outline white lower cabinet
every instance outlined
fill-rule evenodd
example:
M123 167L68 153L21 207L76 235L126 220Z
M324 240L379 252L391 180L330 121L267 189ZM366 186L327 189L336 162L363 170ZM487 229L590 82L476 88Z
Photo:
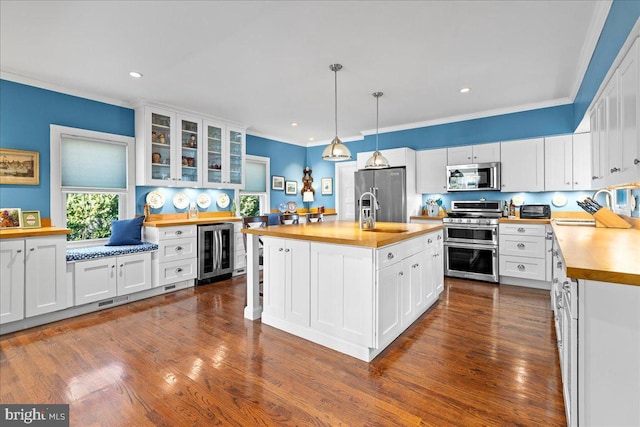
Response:
M0 243L0 323L3 324L68 308L66 278L66 239L63 235L21 239L3 239Z
M24 318L24 278L25 274L24 259L24 251L25 245L23 239L15 240L4 239L0 241L0 324L16 321Z
M153 243L158 244L158 251L153 253L151 264L152 272L152 287L159 287L187 280L194 280L197 276L197 225L181 225L183 226L160 227L143 227L143 240Z
M282 318L299 325L310 326L310 283L309 266L310 242L285 239L275 239L263 237L264 271L263 275L264 285L263 313Z
M551 289L551 256L552 232L549 225L539 224L504 223L499 225L499 271L501 283L547 289Z
M87 261L75 262L74 270L75 305L80 305L114 297L130 294L151 288L151 252L144 253L102 258Z
M234 225L234 274L238 274L243 273L246 271L247 262L246 257L245 242L243 233L241 232L242 226L242 222L235 222Z
M442 247L442 232L438 231L377 249L263 236L264 252L264 294L262 319L264 323L360 359L370 361L396 338L431 306L437 298L436 288L443 284ZM428 238L434 243L430 247L427 242Z

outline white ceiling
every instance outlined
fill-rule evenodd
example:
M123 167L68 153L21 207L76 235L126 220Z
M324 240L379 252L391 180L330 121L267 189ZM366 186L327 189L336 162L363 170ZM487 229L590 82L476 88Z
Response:
M370 93L380 90L380 128L403 127L573 102L611 2L581 1L326 1L214 2L200 1L0 1L0 66L4 78L39 82L99 100L105 100L128 106L143 98L247 124L250 133L305 145L310 137L326 142L334 136L334 75L328 65L341 62L343 70L338 73L338 135L344 140L361 136L361 132L375 130L375 100ZM132 69L145 74L138 80L128 77ZM463 96L458 89L470 86L471 92ZM297 128L289 126L292 121L300 122Z

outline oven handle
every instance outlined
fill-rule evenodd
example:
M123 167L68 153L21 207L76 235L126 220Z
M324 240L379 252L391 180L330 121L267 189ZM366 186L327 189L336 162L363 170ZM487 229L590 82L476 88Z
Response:
M479 249L492 250L492 252L496 253L498 249L498 245L492 245L474 244L454 242L449 242L445 241L444 244L445 247L453 247L473 249Z
M485 230L491 230L495 233L497 232L498 226L496 225L482 225L462 224L446 224L445 227L447 229L451 228L464 229Z

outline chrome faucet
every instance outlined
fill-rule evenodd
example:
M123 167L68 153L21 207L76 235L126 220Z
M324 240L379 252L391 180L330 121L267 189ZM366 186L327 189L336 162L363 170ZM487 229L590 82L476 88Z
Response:
M361 194L359 201L359 219L360 229L371 229L375 228L376 216L376 210L380 208L376 196L371 192L365 192ZM363 207L362 202L363 198L368 195L370 199L370 205L367 207Z
M605 206L610 209L614 208L615 200L615 192L610 190L605 189L601 189L596 191L595 191L591 198L597 201L596 199L599 194L604 193L605 195Z

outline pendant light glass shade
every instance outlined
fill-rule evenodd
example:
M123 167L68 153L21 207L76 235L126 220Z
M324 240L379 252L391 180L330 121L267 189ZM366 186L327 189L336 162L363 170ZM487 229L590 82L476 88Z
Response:
M323 151L322 156L323 160L334 161L342 161L351 159L351 155L350 151L342 142L337 135L337 85L337 71L342 69L342 64L331 64L330 69L334 72L335 78L335 135L336 135L329 145Z
M372 94L376 99L376 149L372 156L368 159L365 165L365 169L378 169L389 168L390 166L388 161L382 154L378 149L378 138L379 134L378 130L379 118L379 98L384 94L381 92L376 92Z

